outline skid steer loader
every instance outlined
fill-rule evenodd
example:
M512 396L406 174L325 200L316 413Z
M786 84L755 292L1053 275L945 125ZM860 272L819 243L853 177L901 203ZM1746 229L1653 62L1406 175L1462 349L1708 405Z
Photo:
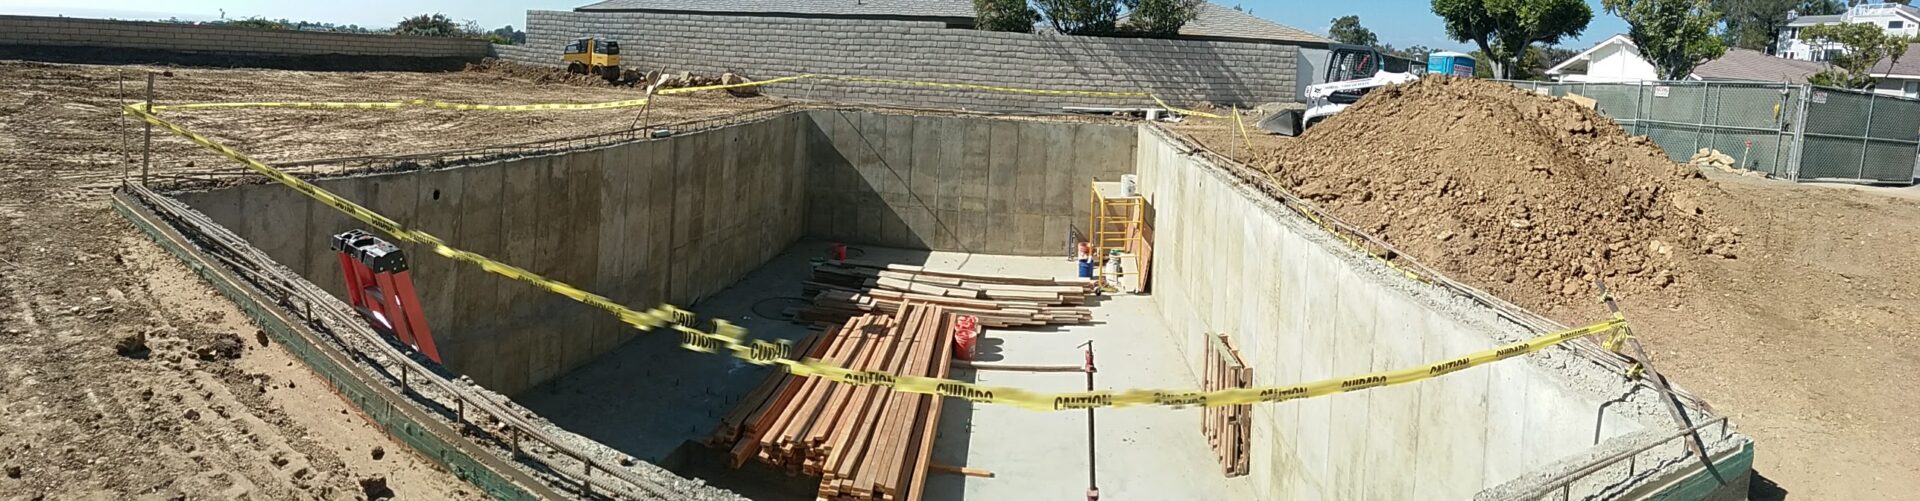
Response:
M1296 137L1321 120L1345 109L1375 88L1416 81L1421 78L1403 63L1390 68L1388 58L1372 47L1353 45L1331 44L1327 53L1329 59L1322 64L1327 70L1324 83L1307 86L1302 97L1306 108L1281 110L1257 122L1259 127L1272 133Z

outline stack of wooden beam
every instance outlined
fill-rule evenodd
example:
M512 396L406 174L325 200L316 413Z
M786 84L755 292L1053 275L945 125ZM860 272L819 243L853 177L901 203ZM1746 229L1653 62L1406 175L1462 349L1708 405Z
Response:
M732 409L709 438L709 445L728 450L735 468L752 459L791 473L820 477L819 498L838 500L919 500L929 466L942 400L932 396L895 392L888 388L850 385L815 378L795 377L778 370ZM892 316L862 315L808 337L794 347L796 355L855 370L946 378L952 353L951 313L936 305L908 303Z
M1204 408L1202 430L1223 467L1223 472L1228 478L1248 474L1251 424L1251 404L1238 405L1210 407ZM1248 388L1252 386L1253 372L1224 334L1208 335L1205 358L1206 364L1202 388L1207 391Z
M1091 280L1023 277L927 269L919 266L851 261L834 261L815 267L812 280L805 282L805 293L813 299L810 306L795 309L794 316L800 322L838 323L851 316L871 313L892 314L906 301L942 305L953 313L973 315L986 327L1008 327L1087 323L1092 320L1090 310L1081 305L1096 291Z

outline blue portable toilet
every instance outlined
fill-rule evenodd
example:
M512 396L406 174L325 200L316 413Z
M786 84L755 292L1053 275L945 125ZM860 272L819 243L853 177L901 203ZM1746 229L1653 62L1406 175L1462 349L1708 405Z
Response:
M1476 61L1470 54L1448 51L1439 51L1428 54L1428 75L1448 75L1469 78L1474 76Z

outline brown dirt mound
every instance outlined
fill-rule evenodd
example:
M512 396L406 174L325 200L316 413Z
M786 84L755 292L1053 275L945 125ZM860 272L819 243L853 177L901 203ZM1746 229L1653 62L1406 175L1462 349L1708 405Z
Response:
M562 84L586 86L607 86L611 84L602 77L580 74L570 73L563 68L526 64L492 58L487 58L478 63L469 63L463 71L470 72L495 74L528 81L537 84Z
M1646 291L1684 287L1690 280L1679 263L1687 252L1734 256L1737 230L1719 228L1702 206L1710 187L1695 168L1673 162L1645 138L1629 137L1608 119L1568 101L1527 93L1496 82L1448 78L1430 78L1407 85L1377 90L1346 111L1315 127L1291 147L1266 153L1255 160L1291 190L1389 242L1428 265L1528 307L1548 309L1594 298L1592 279L1603 276L1615 290Z

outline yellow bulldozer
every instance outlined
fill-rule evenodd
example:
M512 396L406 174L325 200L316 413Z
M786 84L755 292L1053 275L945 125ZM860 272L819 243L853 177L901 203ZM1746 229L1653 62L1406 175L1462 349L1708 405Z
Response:
M619 42L611 40L604 40L593 38L583 38L575 40L566 46L563 52L563 61L570 73L598 75L610 81L616 81L621 77L619 47Z

